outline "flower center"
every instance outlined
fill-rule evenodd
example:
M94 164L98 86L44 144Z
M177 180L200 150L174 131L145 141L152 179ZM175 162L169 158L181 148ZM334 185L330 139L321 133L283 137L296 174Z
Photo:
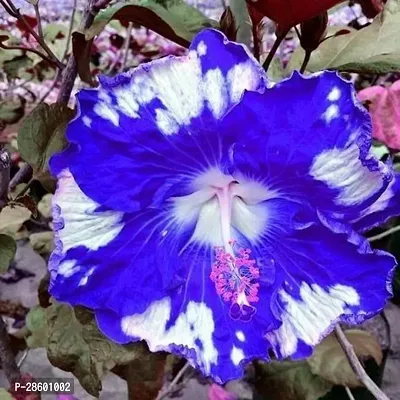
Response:
M259 280L260 271L251 255L251 250L240 246L241 238L245 237L247 242L256 245L264 235L269 216L265 201L280 195L277 192L269 189L261 182L241 176L232 177L224 174L215 167L204 172L194 179L192 183L192 193L186 196L174 198L174 223L191 226L195 225L194 231L188 244L196 242L202 245L211 245L215 252L210 277L215 286L216 291L226 303L230 303L230 315L232 319L247 322L251 320L256 310L252 304L258 302ZM241 234L236 237L238 231Z
M256 266L256 261L250 258L251 249L238 247L236 240L231 239L232 199L238 184L235 180L221 188L216 186L215 191L219 203L221 226L221 231L223 246L219 247L215 247L215 260L213 263L210 278L214 282L217 294L219 294L225 302L231 302L230 317L235 320L241 319L245 323L251 320L256 310L250 303L254 303L258 301L258 292L259 284L257 280L259 277L259 270Z

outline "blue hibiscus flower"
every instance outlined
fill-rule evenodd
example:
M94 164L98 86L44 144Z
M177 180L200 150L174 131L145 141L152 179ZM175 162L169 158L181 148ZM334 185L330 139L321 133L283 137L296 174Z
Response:
M111 79L103 77L99 90L82 90L77 96L79 113L66 130L70 146L51 160L51 170L59 180L53 206L56 247L50 259L51 293L57 300L94 309L99 327L106 336L118 343L146 340L152 351L169 351L186 357L193 366L220 382L241 377L245 363L254 358L305 358L338 321L361 322L382 310L390 293L390 282L395 262L391 255L372 249L360 232L383 221L399 210L396 181L391 167L375 159L369 152L371 141L369 116L355 99L353 86L334 73L326 72L305 77L297 73L276 85L268 84L263 70L242 45L231 43L217 30L205 30L195 38L187 56L158 60Z

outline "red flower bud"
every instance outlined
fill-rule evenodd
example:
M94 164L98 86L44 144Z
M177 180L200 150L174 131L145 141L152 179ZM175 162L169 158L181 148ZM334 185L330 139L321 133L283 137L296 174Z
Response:
M304 50L308 51L312 51L316 49L324 38L326 34L326 30L328 23L328 12L323 13L300 24L301 35L300 39L300 43Z
M287 30L298 24L306 21L323 13L332 7L342 2L344 0L247 0L248 8L250 9L254 8L263 15L266 16L276 22L282 31Z
M227 37L230 41L236 41L237 29L234 16L232 12L230 7L228 6L223 13L220 19L220 29Z
M384 5L386 2L386 0L357 0L357 1L361 6L362 10L364 14L367 18L373 18L384 9Z

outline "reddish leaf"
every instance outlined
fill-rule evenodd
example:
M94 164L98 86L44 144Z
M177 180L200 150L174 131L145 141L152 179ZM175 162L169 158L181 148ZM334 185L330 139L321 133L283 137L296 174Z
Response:
M13 384L9 390L10 394L12 395L14 400L40 400L41 397L39 391L38 393L34 393L30 392L25 389L27 383L32 381L33 383L34 379L31 375L27 374L24 374L21 379L21 380L16 383L20 383L20 387L16 388L17 384ZM24 389L20 388L24 386Z
M211 384L211 385L208 392L208 399L211 400L237 400L238 397L234 394L227 391L221 386L217 384Z
M373 137L383 143L391 149L400 150L400 79L391 85L393 86L387 88L380 86L373 86L360 91L358 95L359 100L365 102L369 102L369 110L372 118L373 130Z
M25 37L27 37L31 34L30 33L27 27L22 19L18 19L16 25L17 28L23 33ZM37 19L28 15L22 15L22 16L29 26L33 29L37 26Z
M27 208L32 214L36 219L37 215L37 205L33 199L28 195L24 195L20 197L19 196L16 200L15 198L15 203L17 203Z
M266 16L276 22L281 30L284 31L300 23L308 20L324 12L343 1L344 0L284 0L247 0L249 11L251 14L253 8L264 16Z

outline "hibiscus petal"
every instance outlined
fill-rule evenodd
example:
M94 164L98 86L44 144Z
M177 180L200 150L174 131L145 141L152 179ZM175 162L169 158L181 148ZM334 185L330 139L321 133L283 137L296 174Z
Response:
M171 210L148 209L135 213L124 213L112 210L106 210L84 194L69 171L64 169L59 175L58 188L53 200L53 214L56 248L52 254L49 263L51 274L51 294L57 298L74 305L82 304L95 309L106 307L120 314L130 310L130 299L134 300L135 310L143 310L153 300L164 295L166 290L178 284L179 278L175 267L177 254L174 249L181 248L188 239L187 235L191 234L195 227L187 225L183 231L173 218ZM161 240L165 242L165 247L158 247ZM168 235L170 231L175 232L171 240Z
M224 43L221 34L207 30L194 41L191 55L182 59L164 60L142 67L137 73L147 86L139 85L137 94L132 84L136 78L135 72L105 83L108 91L84 91L80 98L81 112L69 129L70 148L52 160L52 168L59 180L53 206L57 246L50 260L51 294L59 300L94 308L99 326L105 335L120 344L145 339L152 351L166 350L186 357L192 365L221 383L242 376L245 363L254 358L268 359L268 349L272 348L278 357L305 357L338 320L361 321L381 310L390 293L388 284L395 262L391 256L371 249L366 241L342 221L355 220L385 192L393 171L369 155L369 120L364 110L355 103L351 86L331 72L306 79L297 74L263 93L246 92L238 105L232 86L228 77L237 66L228 67L237 59L236 51L247 56L242 47ZM185 98L185 85L178 81L170 93L159 76L177 76L176 71L186 71L190 77L197 68L197 76L223 76L227 95L222 96L221 86L194 85L190 90L194 98ZM206 57L218 44L231 55L218 65ZM121 103L126 84L140 98L138 111L133 100ZM154 101L151 92L160 89L160 94ZM202 111L195 111L198 97ZM177 132L165 131L177 125ZM258 74L257 86L263 81Z
M50 292L55 298L73 305L83 305L94 309L100 329L111 339L120 343L125 343L145 339L152 351L169 351L185 357L196 367L219 382L223 382L240 377L245 363L254 358L268 359L267 351L268 343L263 337L264 333L279 326L279 320L275 317L272 307L274 293L270 290L274 272L273 264L266 266L271 256L264 252L254 254L265 266L259 293L262 300L254 316L231 319L231 303L224 302L216 291L214 282L210 278L215 255L215 247L195 238L196 224L188 220L184 223L174 218L174 208L170 207L163 210L151 209L129 214L100 208L89 198L83 194L68 170L63 170L59 178L54 210L55 233L57 246L50 259L50 267L52 278ZM238 231L237 239L244 247L249 246L249 242Z
M253 59L244 46L227 41L223 34L214 30L205 30L195 38L187 56L166 58L142 65L137 69L110 79L104 77L98 90L82 90L77 96L79 112L77 117L68 126L67 137L71 145L67 151L53 158L50 165L55 176L63 169L69 168L83 192L96 202L116 210L133 212L161 201L167 193L181 194L194 174L215 163L220 144L218 139L211 129L233 105L239 101L244 90L265 90L265 75L260 65ZM192 139L184 140L188 136Z
M290 78L276 85L262 94L256 93L246 93L242 101L227 116L223 124L226 130L241 126L242 130L242 139L231 152L232 168L236 168L235 176L252 176L263 182L270 189L277 190L284 199L295 195L300 201L309 201L320 211L344 220L358 218L364 210L375 202L385 190L393 176L393 172L391 168L378 160L369 152L371 144L370 121L368 114L355 98L353 86L341 78L335 73L325 72L306 78L296 73Z
M308 357L312 352L313 347L332 331L335 325L340 321L356 324L363 322L383 309L387 300L391 295L391 280L396 262L392 255L379 251L372 251L367 241L350 230L346 233L336 233L316 222L305 229L294 231L286 237L279 237L274 246L275 251L274 256L277 266L284 270L285 277L278 291L278 301L282 326L277 330L267 333L266 337L271 343L275 353L279 360L290 356L295 359Z
M297 358L307 357L312 349L333 327L338 320L360 322L382 309L389 294L389 280L396 261L384 252L372 251L364 238L335 233L321 224L311 209L302 204L280 198L271 198L262 203L268 217L259 238L249 239L236 229L233 236L241 247L250 249L260 271L259 301L254 303L254 313L247 319L233 316L233 306L218 295L210 276L215 255L213 246L192 238L196 227L189 222L180 225L171 223L172 214L151 210L124 216L120 223L125 224L117 236L106 245L97 249L87 249L85 240L80 240L76 248L68 249L51 292L59 300L94 308L99 326L105 335L117 342L124 343L139 340L146 340L151 351L169 351L185 357L205 374L222 383L242 376L244 364L255 358L268 359L268 348L272 347L278 358L292 357ZM64 264L72 262L81 267L66 274ZM75 210L66 208L66 215Z
M359 232L364 232L383 224L388 221L391 217L400 215L400 181L398 173L394 180L390 182L389 186L376 202L364 210L360 217L353 221L352 224L354 229Z

